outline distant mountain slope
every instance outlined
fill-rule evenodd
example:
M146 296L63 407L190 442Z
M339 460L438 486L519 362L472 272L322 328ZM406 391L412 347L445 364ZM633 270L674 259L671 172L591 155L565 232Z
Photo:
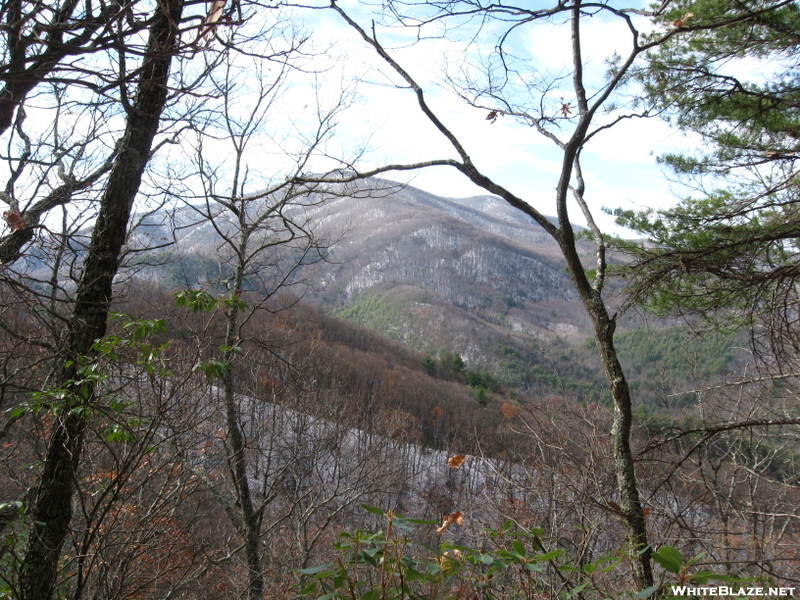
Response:
M294 280L308 280L304 300L340 317L369 328L416 351L438 356L443 350L460 354L470 369L487 368L503 385L531 389L557 388L576 397L594 401L601 397L606 385L591 342L591 327L571 283L556 242L535 222L496 197L483 195L462 199L445 198L380 178L332 191L325 199L317 194L291 209L297 221L305 222L324 243L326 261L305 267ZM233 216L220 213L214 223L200 221L190 206L170 214L169 229L160 215L148 216L132 241L145 248L151 240L176 237L170 253L149 270L167 289L200 286L216 289L226 266L218 251L222 246L217 229L234 232ZM637 378L652 380L650 352L624 341L644 339L642 329L625 338L625 330L642 325L631 321L620 323L620 353ZM674 358L674 344L665 346L660 381L672 377L682 382L684 368ZM254 270L245 287L257 294L270 285L270 277ZM725 356L708 376L728 367L729 357ZM648 333L648 346L656 345L656 338ZM675 341L686 336L681 332L674 332ZM248 210L259 211L257 201ZM587 262L593 259L587 245ZM264 269L272 268L267 260Z
M575 334L583 329L585 320L556 243L539 225L498 198L485 195L462 199L445 198L384 179L370 179L353 186L344 186L323 197L315 194L300 206L290 208L297 220L307 222L319 238L327 243L326 261L309 267L296 276L310 281L304 299L326 310L341 309L341 314L415 349L435 353L444 348L460 353L473 364L498 365L495 355L501 339L526 353L537 340ZM168 256L153 257L157 266L146 270L170 287L217 286L215 282L226 269L219 257L222 246L217 230L235 231L234 216L221 212L213 223L202 221L191 207L178 208L167 220L157 214L145 217L132 240L133 246L146 247L156 240L175 239ZM392 305L392 322L376 328L375 322L389 318L380 308ZM421 304L420 293L429 299ZM380 294L380 301L368 301Z
M459 308L447 302L436 294L419 287L402 285L361 298L334 311L334 315L367 327L386 337L400 342L412 349L437 355L441 350L455 350L471 365L481 364L500 368L501 361L495 355L500 347L510 346L525 354L528 361L532 360L532 349L548 331L530 322L524 330L510 313L499 323L492 323L471 312Z
M342 239L332 246L329 256L330 264L323 270L316 286L318 299L328 306L339 306L369 291L383 290L399 285L413 285L430 290L448 302L467 310L475 310L486 304L486 298L518 305L555 298L566 300L575 297L555 243L540 227L496 198L485 196L463 199L442 198L409 186L401 187L384 180L374 180L374 190L364 189L350 197L334 198L311 215L334 235L336 231L343 232Z

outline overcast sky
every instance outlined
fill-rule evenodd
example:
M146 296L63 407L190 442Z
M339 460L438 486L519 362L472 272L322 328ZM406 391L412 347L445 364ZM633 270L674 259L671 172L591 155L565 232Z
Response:
M427 90L430 104L447 126L457 134L478 168L546 214L554 214L553 193L561 166L561 150L535 130L508 117L486 120L487 111L469 106L442 85L445 69L457 69L476 54L465 55L467 45L452 39L432 39L394 50L393 55ZM333 11L318 11L307 20L319 44L330 43L336 52L348 55L343 77L361 77L358 105L341 117L340 130L345 144L369 139L369 151L360 164L364 168L390 163L403 163L457 156L449 145L420 112L412 91L392 87L398 80ZM658 118L627 120L600 134L584 149L582 162L587 186L586 197L605 231L615 230L612 219L600 215L599 207L664 207L674 203L684 190L670 181L655 159L666 152L686 151L692 142ZM549 23L529 29L511 43L514 53L525 58L541 72L564 77L549 93L550 100L568 102L574 97L569 76L569 24ZM598 83L605 70L604 60L616 50L624 53L631 35L608 17L588 18L582 35L587 83ZM446 196L457 197L486 193L453 169L441 167L407 175L395 175L427 191ZM356 0L341 0L337 3L368 27L371 18ZM389 45L401 46L404 42L398 35L379 31L379 38ZM584 221L575 206L571 212L576 224ZM570 123L563 123L562 135L568 134ZM492 48L488 45L477 49L487 54Z
M253 181L253 192L267 187L269 178L292 165L284 155L301 152L303 127L314 127L309 113L317 105L334 105L342 88L348 88L354 95L353 105L338 116L338 126L326 149L330 156L353 154L366 147L357 167L364 170L387 164L412 163L433 159L458 158L453 148L423 115L411 90L396 87L400 80L332 9L297 10L319 55L307 60L305 77L296 71L288 88L280 93L265 120L265 131L246 155L252 173L263 171L263 181ZM426 89L428 102L445 124L456 134L479 169L547 215L555 215L554 191L561 166L561 150L531 127L506 116L487 121L488 108L501 108L487 101L486 108L470 107L443 84L445 73L455 74L493 52L494 40L481 38L470 46L467 42L477 29L468 27L413 44L414 31L378 30L380 38L398 60ZM600 207L667 207L686 191L671 182L655 159L661 154L685 150L693 145L680 133L656 118L624 121L597 136L583 151L583 168L587 186L586 197L604 231L623 233L614 227L612 218L600 214ZM569 26L567 22L549 22L520 30L520 35L510 39L508 49L526 61L513 83L519 86L538 73L550 82L550 113L557 114L562 103L575 103L570 77ZM598 16L586 19L582 30L586 80L589 87L602 81L606 59L616 50L624 53L631 35L610 17ZM394 173L386 176L443 196L460 197L486 193L452 168L439 167L413 173ZM236 84L236 102L245 112L250 108L253 90L258 87L258 72L269 75L270 64L253 67L245 55ZM223 136L203 142L207 158L224 169L231 155L231 145ZM51 117L47 96L28 102L29 127L46 126ZM338 0L337 4L368 28L373 16L361 0ZM184 144L164 150L178 166L192 156L191 136L183 136ZM559 133L565 140L576 121L561 121ZM317 172L331 167L333 162L320 160L311 165ZM585 224L579 210L572 206L571 217L575 223ZM86 115L65 113L61 119L86 120ZM265 14L270 18L285 19L283 9ZM123 126L118 116L107 126ZM1 164L0 169L7 176L7 164Z

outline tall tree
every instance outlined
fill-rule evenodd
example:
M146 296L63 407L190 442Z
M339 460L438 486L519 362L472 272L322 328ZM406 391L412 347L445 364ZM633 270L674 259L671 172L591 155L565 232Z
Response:
M61 548L67 534L72 516L72 498L75 490L76 472L80 463L84 433L91 414L94 383L84 370L93 353L94 342L104 336L112 297L112 284L118 269L132 209L168 97L170 65L180 46L180 24L184 0L165 0L156 5L142 64L136 75L138 82L135 99L128 112L126 127L103 194L90 245L84 263L69 324L62 368L59 379L65 393L53 429L31 512L31 529L19 580L20 597L25 600L46 600L54 595Z
M321 114L315 135L308 136L309 144L297 159L294 172L283 178L276 173L249 170L246 157L253 149L252 141L267 133L268 114L285 89L294 53L276 54L277 70L269 76L259 61L244 66L228 60L219 78L211 77L223 92L218 121L231 148L224 161L205 151L203 133L199 134L195 159L200 189L206 191L200 201L187 207L200 216L199 223L210 223L216 233L220 278L215 284L227 290L222 298L214 298L211 294L195 291L179 292L176 296L179 305L189 305L195 310L220 308L224 309L224 331L215 358L201 365L206 374L219 380L224 405L230 475L235 488L236 526L243 539L248 573L247 596L252 600L263 598L265 588L262 552L262 524L265 507L275 498L274 494L260 495L252 489L251 479L265 476L253 473L247 451L254 443L245 435L248 428L240 406L241 387L237 380L239 364L252 349L255 337L248 325L255 311L266 309L273 298L298 279L298 270L322 259L324 249L311 230L306 211L325 197L313 195L313 187L294 184L292 179L305 171L311 158L331 132L333 120L346 103L338 103L330 111ZM262 71L254 83L247 106L243 107L235 100L233 90L242 91L236 80L251 71ZM305 51L302 44L290 39L298 55ZM264 183L271 180L271 185L264 190Z
M70 168L69 159L78 148L56 144L46 153L40 153L25 126L26 115L25 104L34 91L49 85L59 96L66 87L82 87L88 95L95 95L96 108L103 102L99 98L106 96L119 84L114 74L104 69L98 70L95 58L100 54L125 45L127 41L147 30L154 15L148 18L149 6L142 2L133 2L128 4L67 0L49 4L27 0L11 0L0 5L0 19L4 20L0 33L0 136L13 131L22 143L22 149L15 161L6 155L12 174L0 196L9 207L6 218L11 230L9 234L0 239L0 263L7 264L18 260L21 249L33 238L35 230L49 211L72 200L75 195L93 184L111 168L110 162L97 161L95 168L77 174ZM17 197L29 191L19 188L19 177L32 160L58 167L59 182L49 192L35 199ZM84 141L83 146L85 161L88 141ZM89 122L92 115L84 115Z
M246 596L252 600L263 598L265 590L264 533L269 528L268 507L278 496L279 480L292 469L288 460L279 474L262 467L279 461L272 453L279 437L272 420L264 416L275 408L247 396L242 375L247 364L256 365L257 357L282 352L268 332L254 325L262 312L279 312L288 306L277 299L280 295L291 300L288 290L305 282L308 267L325 259L327 241L314 233L313 218L323 203L335 195L347 195L352 185L330 190L321 185L301 182L319 157L338 162L325 148L335 131L336 120L352 101L352 91L319 81L305 89L304 100L314 97L309 115L297 110L291 134L285 134L279 105L301 81L308 58L318 53L306 32L290 22L275 25L269 45L255 44L251 52L228 53L208 79L220 97L207 102L195 130L193 172L184 189L172 188L175 203L186 203L181 211L196 223L209 228L208 244L213 245L217 271L203 283L223 292L218 297L206 291L186 290L176 293L177 304L218 313L210 317L223 329L217 344L206 351L211 357L198 365L216 383L225 415L227 462L235 499L227 511L242 539L247 571ZM270 153L271 167L262 169L256 158L267 140L281 140L280 152ZM302 512L309 521L326 503L317 504L310 493L302 496L308 503ZM311 427L295 444L317 443ZM314 464L319 451L303 459ZM259 425L272 421L271 429ZM207 151L212 143L216 152Z
M624 85L641 55L673 36L674 30L647 38L640 31L642 11L576 0L555 3L550 7L531 8L524 4L509 5L460 0L444 2L390 3L391 12L405 25L421 30L418 35L423 38L426 25L441 26L448 32L468 31L474 46L475 69L464 74L448 73L448 81L463 100L482 111L488 121L506 117L530 128L554 144L560 155L560 171L551 208L558 222L551 221L535 199L520 197L474 162L462 138L433 108L423 87L378 38L377 27L364 28L337 3L331 6L389 66L401 82L397 85L411 89L422 112L449 144L458 157L399 167L405 169L439 165L454 167L481 188L500 197L529 216L557 241L576 289L594 329L598 352L610 387L614 405L611 440L620 510L628 531L635 584L641 588L653 585L647 531L638 489L631 443L632 403L630 390L614 344L617 316L604 295L607 270L606 239L594 219L585 197L587 189L580 156L589 141L618 122L641 114L632 105L603 113L612 103L621 101ZM542 23L554 28L563 23L563 34L569 38L568 78L544 71L533 56L525 55L519 36L532 35ZM619 56L609 57L610 68L589 74L584 49L584 27L589 18L603 18L620 22L629 37L620 43ZM588 224L595 252L595 269L589 272L584 265L569 206L570 201L576 202ZM481 58L481 50L488 41L495 49L488 59ZM562 79L571 79L569 91L560 87Z
M56 355L50 373L34 383L3 377L0 389L16 391L10 402L18 405L32 389L54 420L42 470L31 496L29 536L17 579L20 598L45 598L69 592L75 598L91 592L86 574L92 559L69 557L79 575L65 584L58 571L64 563L63 545L71 540L82 551L92 544L70 535L75 494L85 482L85 447L105 407L97 383L104 379L100 354L111 304L119 292L125 240L134 228L132 210L153 198L175 200L180 178L167 179L187 167L186 140L163 132L191 128L205 143L218 144L220 132L230 140L235 156L230 164L199 143L197 156L201 171L188 195L208 202L195 208L220 235L229 293L224 301L226 330L218 356L222 366L234 363L251 312L242 299L258 279L266 291L251 307L259 309L315 250L302 209L290 216L290 205L308 195L315 186L291 184L291 176L309 169L311 157L329 137L334 119L346 102L320 113L310 136L301 135L303 148L286 179L246 164L266 119L266 110L283 97L278 93L294 58L308 59L309 39L284 14L239 27L254 11L264 9L257 2L229 4L221 21L217 1L205 17L183 0L159 0L115 7L108 43L95 41L84 56L58 68L58 75L43 72L32 86L53 123L25 118L24 93L17 96L15 126L7 128L9 177L0 199L8 204L6 236L0 242L1 283L30 301L30 314L49 322L49 341L41 341L24 318L2 322L2 331L19 344L40 345ZM260 599L264 591L261 561L263 507L250 491L248 479L246 418L240 415L233 372L222 368L230 448L230 466L240 519L234 519L246 543L249 596ZM166 179L152 167L150 181L144 178L151 157L169 141L181 150ZM43 218L55 206L63 206L64 228L55 233ZM294 255L282 263L289 270L265 275L259 270L278 265L273 260L282 247ZM49 256L40 244L29 244L37 231L55 240ZM24 370L14 350L3 349L8 364L18 373ZM52 260L48 282L41 282L39 271ZM97 211L89 243L79 229L88 228ZM1 429L4 436L20 417L14 417ZM65 49L75 55L83 53L74 43ZM246 69L231 67L240 60L249 61ZM117 496L112 493L107 504L110 513ZM228 190L225 175L235 172ZM223 75L213 72L223 62ZM280 140L295 148L294 140ZM302 120L297 110L291 118Z

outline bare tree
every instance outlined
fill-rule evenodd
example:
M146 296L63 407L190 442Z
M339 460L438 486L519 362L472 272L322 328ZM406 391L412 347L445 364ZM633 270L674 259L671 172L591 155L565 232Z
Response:
M581 164L581 154L588 143L620 121L642 115L634 106L613 109L612 104L624 100L623 89L639 57L675 34L678 29L647 37L639 29L649 23L639 18L648 14L634 8L621 8L576 0L533 10L524 5L501 5L472 1L392 3L389 10L402 25L413 27L418 37L424 37L426 25L444 25L448 31L457 31L456 24L469 30L477 45L493 37L494 53L467 75L449 74L448 81L468 104L487 112L486 119L511 118L528 127L553 143L561 153L561 168L552 207L558 221L554 224L532 201L519 197L476 165L458 135L430 105L424 88L378 38L376 25L369 31L337 4L330 5L376 53L414 95L421 111L456 152L458 159L433 160L420 165L386 166L385 170L437 165L454 167L473 182L531 217L558 243L579 296L592 323L598 350L614 401L614 417L610 432L621 516L626 524L635 565L634 578L640 589L653 584L647 531L638 489L630 437L632 419L630 390L614 345L617 317L604 294L607 271L606 239L594 219L585 197L587 187ZM570 40L569 76L543 74L531 60L519 59L510 48L513 38L542 23L564 27ZM582 36L586 19L604 17L620 22L628 33L628 40L620 40L619 56L609 57L610 64L588 77ZM586 271L568 207L570 198L578 205L588 227L596 258L594 270ZM559 90L561 79L571 80L571 91Z
M445 72L444 81L465 103L484 112L485 120L512 119L550 142L561 157L551 211L558 221L552 222L534 199L520 197L474 162L462 135L446 124L446 117L434 109L424 85L404 66L394 51L379 38L378 22L366 27L334 1L330 6L382 60L396 86L412 93L420 110L457 157L383 166L359 175L446 165L457 170L474 183L528 215L557 242L581 302L593 326L597 348L615 406L610 435L620 515L626 524L636 585L642 589L653 584L646 524L637 484L634 455L631 448L632 402L629 386L613 342L619 314L609 301L606 283L608 273L607 240L596 221L587 201L587 185L581 159L585 148L622 121L650 115L638 100L638 90L627 87L645 55L691 26L684 18L655 29L652 19L664 13L672 4L669 0L650 10L574 0L533 9L524 4L497 4L475 0L451 0L440 2L421 0L417 2L390 2L380 18L390 24L386 39L404 29L411 31L408 44L431 37L448 39L463 45L463 59L453 72ZM536 27L557 28L570 43L566 65L550 73L524 47L524 35L536 35ZM594 69L584 49L586 24L593 19L618 24L625 35L618 38L616 51ZM594 246L594 269L586 269L570 212L573 201L588 227L586 240ZM700 25L708 29L725 25L728 21L724 15Z
M0 240L0 263L8 264L17 260L23 247L30 242L47 213L56 207L70 202L109 173L114 156L113 148L105 147L98 130L106 130L109 114L119 108L119 101L129 110L134 102L126 97L125 88L141 76L139 60L144 48L134 48L131 42L156 24L159 12L148 2L117 3L64 1L53 3L24 0L3 3L0 14L4 24L0 33L0 132L9 142L5 156L11 174L0 197L8 205L6 220L15 224ZM46 131L36 114L43 110L51 112L53 108L59 108L59 116L51 120L51 131ZM33 169L38 171L40 182L37 186L25 185L27 178L22 176ZM115 58L107 61L103 57L115 55L122 61L115 66Z
M211 379L218 379L225 411L227 462L235 491L232 519L244 542L247 570L247 596L253 600L262 598L265 591L262 540L265 508L277 496L270 490L281 477L254 471L252 451L271 445L275 430L254 428L264 409L245 410L239 379L241 366L252 360L258 348L272 350L269 332L259 332L251 323L257 312L281 310L277 296L306 277L305 268L324 259L326 242L314 235L310 212L330 195L320 184L296 183L306 175L331 135L338 115L349 105L349 92L345 90L327 107L317 94L316 111L308 126L296 121L295 139L282 139L286 152L295 147L295 154L276 159L274 170L252 166L265 140L280 137L269 127L278 102L285 96L292 74L298 72L299 63L312 52L306 35L289 29L283 48L276 43L279 35L273 35L273 54L262 50L257 60L229 53L218 73L211 73L212 84L221 92L217 105L206 107L196 125L195 155L196 175L182 195L187 204L183 211L214 233L208 242L218 262L218 273L202 283L224 291L219 297L196 289L177 293L178 305L189 305L195 310L218 310L222 333L200 366ZM259 492L251 487L259 479L271 482ZM305 441L300 433L293 443L299 448ZM304 460L312 463L318 459L313 451ZM298 460L292 459L283 469L297 467ZM313 502L308 516L320 506ZM346 193L346 189L330 193Z
M680 548L687 554L704 554L705 561L732 575L765 576L794 580L798 575L790 556L798 517L795 482L798 476L793 457L797 446L796 396L792 386L766 388L757 384L720 386L715 389L696 390L697 403L687 424L654 431L645 449L653 467L647 486L648 492L658 506L660 532L665 542Z
M72 501L76 471L80 463L84 436L95 386L83 370L97 340L104 337L112 295L112 283L118 268L121 249L126 237L129 218L167 99L169 71L173 57L181 46L179 26L184 2L172 1L157 6L138 80L138 89L100 204L100 208L78 287L73 312L69 322L64 362L59 380L66 393L58 420L54 427L31 511L32 526L19 581L20 597L24 599L48 599L54 592L60 551L72 518Z

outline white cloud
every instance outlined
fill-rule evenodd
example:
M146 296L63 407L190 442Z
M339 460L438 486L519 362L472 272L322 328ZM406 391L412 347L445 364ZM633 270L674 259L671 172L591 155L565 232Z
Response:
M464 57L466 43L429 39L393 51L393 55L426 89L428 101L443 123L455 133L476 165L502 185L550 213L549 206L561 167L561 151L532 127L501 116L494 124L486 120L487 112L466 105L461 99L440 86L442 64ZM365 82L358 88L363 102L341 117L339 131L344 145L356 146L368 140L371 150L364 158L364 167L458 157L454 149L421 112L412 91L391 86L401 81L331 10L315 13L315 34L319 44L328 44L349 55L343 79L359 77ZM597 136L584 151L587 198L593 208L640 205L667 206L676 200L655 158L668 151L683 150L693 143L658 119L624 121ZM550 94L568 97L571 92L570 68L563 58L570 55L569 24L538 25L516 42L541 68L565 77ZM585 20L582 37L589 84L600 84L605 70L604 61L619 45L628 46L631 34L622 23L600 16ZM452 196L485 193L452 168L436 168L410 176L397 174L392 177L411 179L412 184L432 192ZM402 46L400 35L378 32L386 43ZM349 0L340 0L341 7L364 12L364 6ZM563 123L562 136L568 136L570 123ZM580 223L579 211L572 211Z

